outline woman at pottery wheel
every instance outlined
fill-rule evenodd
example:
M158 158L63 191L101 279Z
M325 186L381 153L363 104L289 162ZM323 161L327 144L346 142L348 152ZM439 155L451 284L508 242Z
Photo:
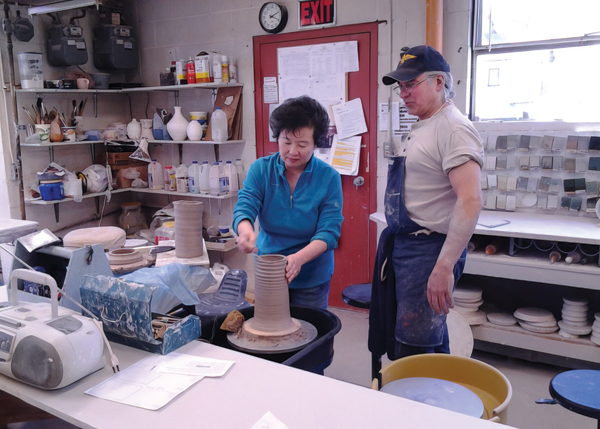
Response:
M286 278L289 285L290 304L327 309L330 281L334 267L333 250L337 245L341 230L343 199L340 174L329 165L312 155L317 144L326 138L329 121L328 114L318 101L306 96L287 100L271 114L270 125L279 147L279 153L258 159L251 165L238 198L233 214L233 228L238 233L237 247L246 253L273 254L287 255ZM255 232L254 223L257 217L260 225L259 234Z

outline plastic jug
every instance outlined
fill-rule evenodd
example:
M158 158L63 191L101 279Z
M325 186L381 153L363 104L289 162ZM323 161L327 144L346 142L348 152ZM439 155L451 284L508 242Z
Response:
M233 195L237 195L239 189L238 176L236 167L230 161L226 161L224 172L227 179L229 189L229 193Z
M174 221L168 221L163 223L163 225L159 227L155 230L155 244L159 244L160 241L167 240L175 240L175 230Z
M188 188L189 192L194 193L200 193L200 166L197 161L193 161L188 170Z
M211 120L211 124L212 140L218 142L223 142L228 140L228 136L227 117L224 111L219 107L212 113Z
M209 176L210 195L217 196L222 195L226 192L222 192L222 187L221 183L222 175L222 169L217 161L210 167Z
M44 86L42 53L33 52L20 52L17 54L21 83L21 87L25 89L28 88L43 88Z
M172 190L171 183L171 178L173 174L173 171L172 166L166 166L164 172L163 178L164 190L168 191Z
M164 174L163 169L160 163L159 164L154 158L150 164L149 163L148 170L148 174L149 188L152 189L162 190L164 185Z
M203 163L200 167L199 180L199 189L201 194L210 194L210 171L211 167L208 163L208 161L203 161Z
M236 159L235 164L236 169L238 177L238 189L242 189L243 188L243 184L246 177L246 173L241 159Z
M188 193L188 167L184 164L180 164L176 170L176 188L177 192L184 193Z

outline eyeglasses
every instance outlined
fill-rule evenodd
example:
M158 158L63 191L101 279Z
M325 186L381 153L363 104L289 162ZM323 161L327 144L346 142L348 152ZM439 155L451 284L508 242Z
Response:
M403 84L399 84L395 86L392 88L396 94L400 95L402 91L406 92L410 94L415 88L417 86L428 79L435 76L431 75L426 77L420 81L419 81L415 83Z

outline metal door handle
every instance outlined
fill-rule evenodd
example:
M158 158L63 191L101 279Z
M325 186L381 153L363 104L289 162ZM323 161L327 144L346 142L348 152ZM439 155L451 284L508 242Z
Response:
M353 181L353 183L356 187L358 190L358 187L363 186L365 182L365 179L361 176L357 176Z

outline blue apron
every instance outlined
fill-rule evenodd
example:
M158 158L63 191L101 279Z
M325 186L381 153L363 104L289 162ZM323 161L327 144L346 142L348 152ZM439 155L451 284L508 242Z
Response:
M395 330L395 338L401 343L421 347L432 347L442 344L444 339L446 314L438 315L430 306L427 299L427 283L445 241L446 235L427 230L410 219L406 210L404 199L405 157L397 157L389 167L385 201L385 214L388 226L395 235L392 256L392 260L396 283L397 312ZM466 248L454 268L455 286L464 268L466 253ZM427 233L414 234L423 230Z

